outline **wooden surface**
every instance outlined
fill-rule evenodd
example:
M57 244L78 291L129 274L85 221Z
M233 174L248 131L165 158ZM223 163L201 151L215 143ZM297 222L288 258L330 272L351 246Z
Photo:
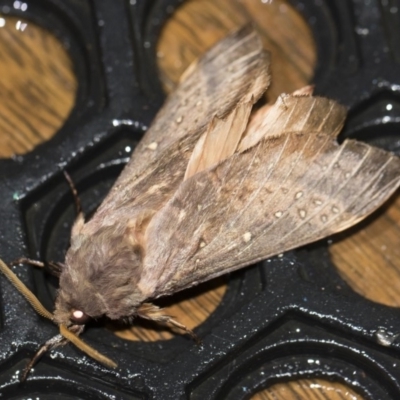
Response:
M0 157L9 157L15 154L21 154L32 150L34 146L50 138L62 125L73 107L77 85L69 56L60 43L46 31L26 21L0 15L0 61Z
M166 25L159 42L157 52L161 76L165 89L170 92L187 65L220 38L250 20L254 22L263 38L265 47L272 52L272 73L273 83L267 95L269 101L282 92L290 92L312 81L316 55L311 33L301 17L283 0L268 1L244 0L192 0L186 2L172 17ZM26 21L0 16L0 158L28 152L36 145L52 136L68 116L73 105L77 86L67 53L52 35ZM400 261L398 244L400 211L400 198L397 196L383 208L361 225L335 239L330 249L334 261L345 280L360 294L374 301L393 306L400 306ZM214 310L226 290L224 278L167 300L168 312L190 327L198 326ZM362 399L345 385L319 380L300 380L294 382L276 385L253 396L254 399ZM173 333L168 329L144 323L131 329L112 326L119 336L132 340L145 340L168 339Z

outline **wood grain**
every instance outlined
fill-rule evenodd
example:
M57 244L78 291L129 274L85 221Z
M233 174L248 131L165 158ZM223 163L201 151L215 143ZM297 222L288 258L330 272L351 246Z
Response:
M273 84L268 93L268 100L273 100L282 92L290 92L312 81L313 72L316 59L314 42L306 23L284 0L267 1L243 0L188 0L180 7L165 26L158 44L157 51L161 79L167 91L171 91L187 65L228 32L250 20L254 23L262 36L265 47L272 52L272 63ZM74 103L77 85L71 62L67 53L53 36L41 28L29 22L9 17L0 19L0 47L0 157L6 157L27 152L56 133L69 114ZM361 295L380 303L396 306L400 306L400 250L398 246L400 211L400 198L397 197L358 227L335 238L330 250L334 261L345 280ZM180 294L165 301L169 313L190 327L195 327L207 318L217 306L226 290L225 281L221 279ZM254 395L252 399L361 399L360 395L353 392L347 386L322 380L301 380L275 385ZM132 340L150 340L167 339L171 337L171 330L143 324L132 329L113 327L119 336Z
M39 27L30 22L16 18L0 16L0 72L0 157L9 157L16 154L23 154L33 149L36 145L49 139L61 127L68 116L74 104L77 87L77 83L73 71L72 63L67 52L58 40L46 30Z
M339 383L332 384L332 382L322 380L303 379L286 383L278 383L254 395L251 399L254 400L326 400L357 400L362 398L347 386Z

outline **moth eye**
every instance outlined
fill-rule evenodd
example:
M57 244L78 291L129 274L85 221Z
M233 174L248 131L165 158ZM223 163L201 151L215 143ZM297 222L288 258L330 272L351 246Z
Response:
M73 323L83 325L81 324L85 324L89 321L90 317L82 311L80 310L72 310L71 312L70 319Z

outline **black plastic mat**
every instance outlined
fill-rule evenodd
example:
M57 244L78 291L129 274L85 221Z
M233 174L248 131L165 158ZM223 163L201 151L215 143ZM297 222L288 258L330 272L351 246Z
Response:
M400 399L400 342L394 335L400 332L400 310L371 302L355 294L339 276L330 262L326 246L322 243L265 262L230 276L227 292L218 308L196 331L203 339L203 347L198 347L185 337L178 336L171 340L148 343L126 341L101 328L92 327L83 335L91 345L118 362L119 368L114 372L89 359L70 345L46 355L38 364L25 383L20 384L18 375L38 347L57 332L57 327L39 317L11 285L1 277L0 392L4 399L38 398L43 399L246 399L254 392L281 380L309 377L320 377L344 382L369 399ZM157 76L154 49L162 24L181 2L154 0L122 1L29 0L26 12L15 6L17 2L0 0L0 11L5 14L21 15L52 31L67 47L75 65L79 86L76 104L67 122L54 138L25 156L0 161L0 241L1 257L8 262L22 255L48 260L62 260L74 215L73 201L62 173L67 168L76 183L86 212L93 211L107 192L163 101L163 94ZM389 150L400 152L400 3L396 0L310 0L292 2L312 27L317 46L318 64L315 80L317 92L336 99L351 108L344 135L366 140ZM55 284L40 271L19 267L18 274L34 291L48 309L52 309Z

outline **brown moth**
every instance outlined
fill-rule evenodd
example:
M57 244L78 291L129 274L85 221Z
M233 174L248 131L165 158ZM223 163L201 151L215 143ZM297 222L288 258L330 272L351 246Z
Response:
M77 339L89 319L105 316L111 319L132 320L137 317L174 324L192 334L190 330L153 305L152 301L296 247L312 242L348 228L363 219L383 203L400 186L400 160L394 155L360 142L349 140L340 145L335 140L345 120L346 109L332 100L312 96L312 87L307 87L289 95L281 95L275 104L262 107L250 116L253 105L269 86L269 55L262 48L261 41L251 27L245 27L218 43L186 71L177 89L168 99L105 200L88 222L80 212L72 230L71 244L63 264L57 264L60 269L60 285L53 314L41 309L34 298L29 299L39 311L60 326L61 334L47 342L29 365L27 371L44 351L70 341L94 358L111 366L116 365ZM0 263L2 270L16 283L10 272Z

